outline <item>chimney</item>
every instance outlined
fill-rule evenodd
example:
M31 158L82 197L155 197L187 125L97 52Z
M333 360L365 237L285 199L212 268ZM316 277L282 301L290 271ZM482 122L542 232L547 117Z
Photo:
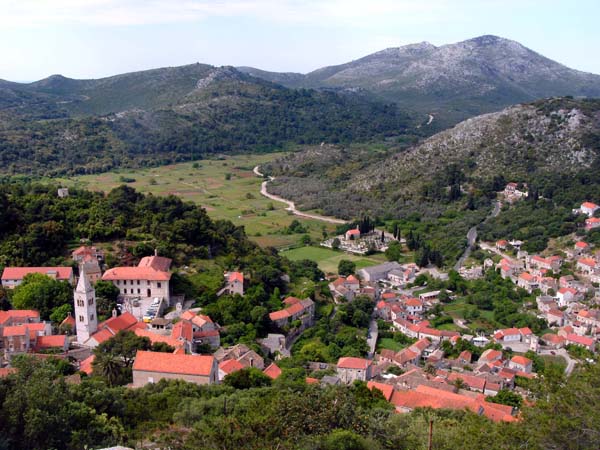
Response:
M114 309L112 311L112 317L117 317L117 311L118 310Z
M156 247L154 250L154 256L158 256L158 251Z

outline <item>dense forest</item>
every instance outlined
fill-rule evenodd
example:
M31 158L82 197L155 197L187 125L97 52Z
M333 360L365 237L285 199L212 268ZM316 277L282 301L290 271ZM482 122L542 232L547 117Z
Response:
M199 386L180 381L161 381L139 389L109 386L103 377L84 377L81 384L69 384L63 376L73 371L61 360L34 361L24 358L17 362L18 372L0 380L0 448L13 450L94 448L119 444L134 446L152 442L157 446L174 449L313 449L332 450L345 449L394 450L427 448L429 422L433 423L432 448L453 450L510 449L591 449L600 447L599 419L597 405L600 400L600 365L583 366L565 381L559 373L545 377L530 387L536 399L532 406L525 406L519 421L511 424L491 422L470 412L422 409L408 414L397 414L377 390L371 392L360 382L350 386L322 387L304 384L304 371L285 370L281 377L271 383L262 377L247 377L244 385L239 383L241 375L218 386Z

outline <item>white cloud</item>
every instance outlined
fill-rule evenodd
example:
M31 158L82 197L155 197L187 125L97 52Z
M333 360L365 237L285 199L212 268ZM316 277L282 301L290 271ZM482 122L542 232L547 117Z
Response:
M451 2L447 0L416 1L412 0L232 0L0 0L0 27L47 26L69 25L108 26L122 26L192 22L212 17L248 17L261 20L319 25L323 26L339 24L361 26L374 20L386 20L393 19L426 22L435 16L439 17L450 11Z

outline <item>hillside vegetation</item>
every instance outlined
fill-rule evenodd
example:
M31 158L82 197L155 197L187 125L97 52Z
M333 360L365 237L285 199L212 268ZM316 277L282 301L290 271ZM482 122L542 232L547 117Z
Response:
M199 159L203 154L268 151L291 145L308 143L366 141L404 133L410 123L409 117L399 112L395 106L371 101L359 96L316 91L307 89L293 90L255 78L228 67L218 68L201 65L195 65L121 75L99 80L73 80L58 76L27 85L0 83L0 162L4 172L52 175L105 171L115 167L136 167Z

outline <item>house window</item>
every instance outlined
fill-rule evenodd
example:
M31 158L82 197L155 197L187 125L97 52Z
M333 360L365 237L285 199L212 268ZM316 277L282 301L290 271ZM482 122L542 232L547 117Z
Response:
M125 287L123 291L125 295L126 293L127 295L127 290Z
M137 290L137 294L141 294L141 290L139 287Z
M160 288L161 288L161 282L157 282L157 287Z
M140 280L137 280L137 285L140 285L141 284Z

